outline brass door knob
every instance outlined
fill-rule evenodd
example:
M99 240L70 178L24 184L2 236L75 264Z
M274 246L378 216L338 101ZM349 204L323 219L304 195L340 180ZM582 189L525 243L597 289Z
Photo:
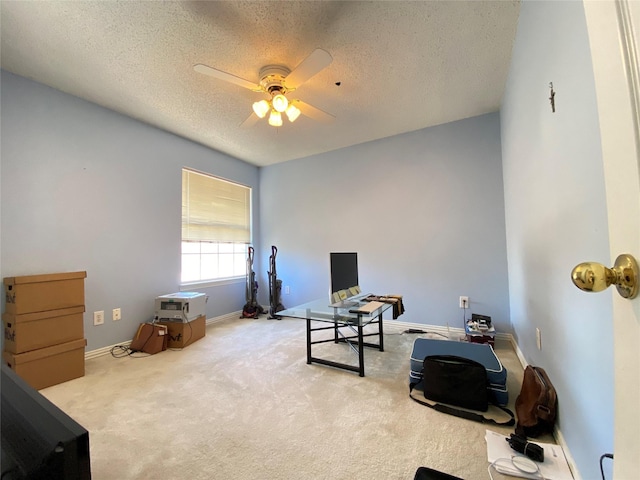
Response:
M638 265L634 257L628 254L623 254L618 256L613 267L610 269L599 263L593 262L587 262L577 265L572 271L572 281L579 289L589 292L596 292L603 291L611 285L615 284L619 294L623 297L630 299L635 298L638 293Z

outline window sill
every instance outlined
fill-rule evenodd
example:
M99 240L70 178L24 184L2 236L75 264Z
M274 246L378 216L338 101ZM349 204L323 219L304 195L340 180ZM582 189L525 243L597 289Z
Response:
M180 291L190 291L196 289L200 289L205 288L222 286L243 283L246 281L246 277L236 277L219 279L202 281L183 283L180 286Z

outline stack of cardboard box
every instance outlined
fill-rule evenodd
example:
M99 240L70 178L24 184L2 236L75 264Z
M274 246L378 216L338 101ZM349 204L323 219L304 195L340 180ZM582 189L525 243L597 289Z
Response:
M5 312L2 316L4 327L4 344L3 361L35 389L41 389L79 377L84 376L84 353L86 342L84 338L83 315L85 310L84 295L84 282L86 271L3 278L6 301Z

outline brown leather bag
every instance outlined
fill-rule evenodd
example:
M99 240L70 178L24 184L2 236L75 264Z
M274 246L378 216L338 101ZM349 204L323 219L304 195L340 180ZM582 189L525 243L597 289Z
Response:
M542 367L534 367L529 365L525 369L522 387L520 393L516 399L515 406L517 421L515 432L528 437L536 437L544 433L552 433L555 425L557 404L556 390Z

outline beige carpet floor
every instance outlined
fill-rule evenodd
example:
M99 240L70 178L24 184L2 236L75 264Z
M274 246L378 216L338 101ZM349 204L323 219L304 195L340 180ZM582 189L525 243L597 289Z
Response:
M291 319L271 320L261 319L241 319L208 325L205 337L182 350L168 350L152 356L113 358L111 354L86 361L86 376L40 391L90 432L91 467L94 480L157 479L397 479L412 480L418 466L427 466L470 480L488 478L485 434L486 428L508 435L514 428L489 426L440 413L411 401L408 394L409 357L416 334L404 334L387 321L384 352L366 348L366 377L325 366L306 364L305 321ZM508 382L511 409L520 388L523 369L509 345L496 345L496 351L509 373ZM330 343L314 347L314 355L355 362L356 358L347 346Z

